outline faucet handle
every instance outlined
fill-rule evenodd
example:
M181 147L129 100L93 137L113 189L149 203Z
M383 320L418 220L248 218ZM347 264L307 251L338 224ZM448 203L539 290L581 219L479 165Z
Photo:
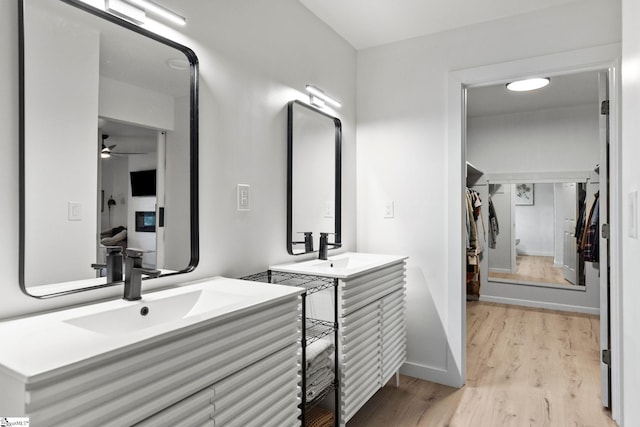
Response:
M126 248L125 252L127 257L134 258L141 258L143 255L145 251L141 249L135 248Z
M112 255L121 254L122 252L122 247L120 246L105 246L107 255Z
M139 272L153 278L159 277L162 271L155 269L139 267L135 267L134 269Z

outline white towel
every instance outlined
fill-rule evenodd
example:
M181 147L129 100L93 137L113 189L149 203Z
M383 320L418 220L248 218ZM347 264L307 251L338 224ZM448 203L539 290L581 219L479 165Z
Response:
M332 358L326 357L327 358L317 359L307 367L309 368L306 371L306 375L308 379L312 377L315 373L322 370L327 369L331 370L333 373L334 364Z
M308 378L306 386L306 396L309 401L314 399L333 382L334 378L333 370L328 367L324 367L324 368L317 370L310 376Z
M317 360L324 358L330 357L334 353L335 345L330 341L325 339L321 339L310 344L306 348L306 362L307 368Z

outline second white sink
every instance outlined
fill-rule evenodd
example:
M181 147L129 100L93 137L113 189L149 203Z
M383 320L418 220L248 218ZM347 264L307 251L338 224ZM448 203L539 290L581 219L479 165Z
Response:
M305 261L271 266L269 270L276 271L294 273L307 274L344 279L348 279L374 269L380 268L406 258L405 256L363 253L348 252L330 257L326 260L320 260L316 259Z

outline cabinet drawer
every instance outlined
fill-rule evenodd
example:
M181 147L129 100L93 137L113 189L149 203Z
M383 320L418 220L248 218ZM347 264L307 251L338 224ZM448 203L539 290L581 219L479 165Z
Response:
M212 418L213 408L212 401L214 393L213 389L208 388L186 399L135 425L137 427L154 427L162 425L201 426L207 425L214 426Z

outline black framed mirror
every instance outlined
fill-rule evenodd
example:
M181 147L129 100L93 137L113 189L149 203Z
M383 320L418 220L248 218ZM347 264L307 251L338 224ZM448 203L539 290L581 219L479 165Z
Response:
M329 233L329 249L335 249L341 245L341 161L342 125L339 119L302 102L296 100L288 103L287 114L288 119L287 194L287 252L292 255L300 255L318 251L321 233Z
M162 276L186 273L197 267L199 256L198 225L198 59L191 49L77 0L19 0L20 132L19 151L20 181L19 280L21 289L30 296L45 298L114 285L121 281L108 282L104 266L107 246L137 247L145 251L144 266L160 270Z

